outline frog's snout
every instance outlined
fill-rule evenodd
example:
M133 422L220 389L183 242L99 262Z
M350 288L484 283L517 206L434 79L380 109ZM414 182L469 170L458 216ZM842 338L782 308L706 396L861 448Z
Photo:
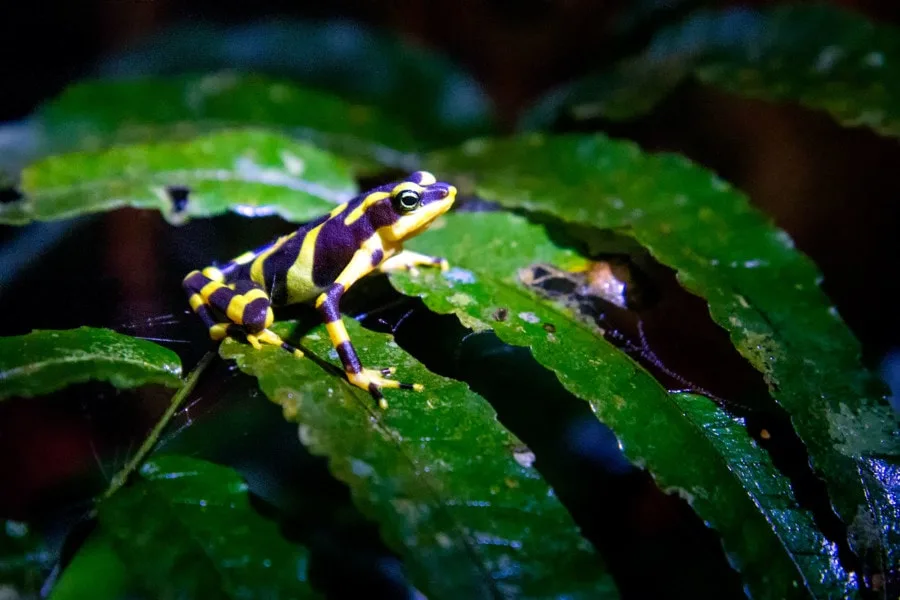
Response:
M441 187L439 191L440 195L440 200L448 197L455 197L457 190L455 186L446 184Z

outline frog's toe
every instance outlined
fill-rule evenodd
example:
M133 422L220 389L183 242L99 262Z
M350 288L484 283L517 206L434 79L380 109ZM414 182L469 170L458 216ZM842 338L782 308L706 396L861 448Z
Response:
M302 351L286 342L274 332L268 329L255 333L246 333L246 340L256 349L261 349L263 344L279 347L287 351L297 357L303 357L304 355Z
M357 373L348 374L348 378L351 383L356 386L367 390L379 404L380 408L386 408L387 404L383 394L382 389L399 389L421 391L425 388L420 384L402 382L392 379L386 377L393 374L396 369L392 367L381 369L363 369Z

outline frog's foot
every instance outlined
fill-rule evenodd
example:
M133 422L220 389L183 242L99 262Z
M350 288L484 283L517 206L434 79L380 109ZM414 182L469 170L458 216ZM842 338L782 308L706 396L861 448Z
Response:
M263 344L273 345L281 348L289 352L299 358L304 356L303 352L297 348L283 341L280 336L268 329L266 329L254 334L247 333L246 337L248 342L256 349L261 349Z
M414 276L418 274L417 267L421 266L438 267L443 271L447 271L449 267L447 260L443 258L430 256L410 251L405 250L384 261L379 268L382 272L386 273L398 271L407 271Z
M421 384L406 383L387 378L395 372L395 367L381 369L362 369L356 373L347 373L348 380L354 385L369 392L378 403L380 408L387 409L387 402L381 390L385 388L401 389L419 391L424 389Z

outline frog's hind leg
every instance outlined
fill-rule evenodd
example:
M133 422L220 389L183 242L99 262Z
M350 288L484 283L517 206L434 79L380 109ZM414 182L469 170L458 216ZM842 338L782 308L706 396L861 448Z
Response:
M373 270L373 256L370 251L363 249L356 252L350 262L327 290L318 296L315 305L322 317L331 342L344 368L345 374L350 383L369 392L382 408L387 408L387 402L382 391L383 387L422 391L422 385L402 382L387 378L395 372L394 368L370 369L363 367L348 334L340 315L339 304L345 290L358 280Z
M263 289L254 282L247 280L241 280L226 284L223 274L213 266L202 271L193 271L186 276L183 282L183 286L189 298L189 302L194 312L198 314L208 328L210 337L217 341L242 332L249 343L258 349L264 344L278 346L299 357L304 355L300 350L286 343L275 333L268 329L274 319L269 298Z

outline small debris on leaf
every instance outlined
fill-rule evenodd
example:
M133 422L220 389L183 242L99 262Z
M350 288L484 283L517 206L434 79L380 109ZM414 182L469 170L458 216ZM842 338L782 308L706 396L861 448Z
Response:
M175 185L166 187L166 191L171 201L174 212L181 212L185 210L188 200L189 200L190 188L186 186Z

